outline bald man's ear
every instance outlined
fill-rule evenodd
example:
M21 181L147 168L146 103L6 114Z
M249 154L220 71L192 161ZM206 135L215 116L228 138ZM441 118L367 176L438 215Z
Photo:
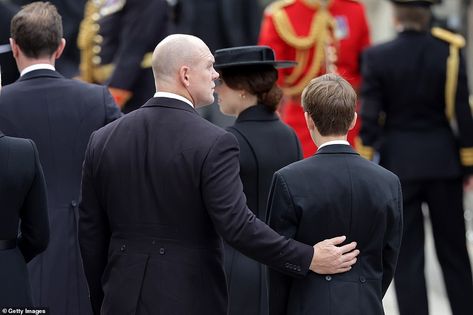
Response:
M189 76L189 72L190 68L187 66L181 66L180 70L179 71L179 79L182 84L187 87L190 85Z

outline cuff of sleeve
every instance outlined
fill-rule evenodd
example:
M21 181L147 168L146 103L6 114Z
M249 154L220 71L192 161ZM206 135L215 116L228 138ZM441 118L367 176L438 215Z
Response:
M473 147L468 147L470 148L461 148L460 151L460 156L461 162L464 167L472 167L473 165Z

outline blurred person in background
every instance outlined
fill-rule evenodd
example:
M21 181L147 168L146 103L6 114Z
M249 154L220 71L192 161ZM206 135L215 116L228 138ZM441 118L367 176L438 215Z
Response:
M237 117L235 124L226 129L237 138L240 149L239 161L240 167L240 176L247 201L247 205L260 220L266 221L266 210L270 184L274 172L285 166L302 158L302 154L299 142L295 133L292 129L281 121L275 112L283 93L276 85L278 74L276 68L294 67L295 63L288 61L276 61L272 48L261 46L246 46L217 50L215 54L215 69L220 73L220 82L215 89L217 93L219 106L223 114ZM227 278L229 297L229 315L264 315L268 314L268 307L266 277L266 268L261 264L237 251L226 243L225 250L225 269Z
M0 129L0 199L2 203L0 214L0 284L0 307L5 308L23 306L33 306L29 277L26 264L46 249L49 239L49 225L47 205L46 185L37 150L34 142L28 139L22 139L5 136ZM1 92L1 70L0 72L0 94Z
M10 34L10 23L11 19L14 15L19 9L17 6L6 0L0 0L0 66L2 73L3 77L2 84L5 85L9 84L13 82L19 77L19 73L17 68L12 54L11 49L9 42Z
M168 18L169 10L166 0L108 0L104 1L90 0L86 3L84 18L81 24L78 39L78 44L81 53L80 78L87 82L107 85L117 104L125 114L137 108L147 101L154 93L154 81L151 66L152 52L156 44L168 34Z
M280 0L272 3L266 8L259 36L259 44L273 47L277 58L297 61L298 65L292 69L282 69L279 73L279 83L283 90L285 97L281 112L283 120L294 128L302 145L304 157L309 156L316 152L316 148L307 129L301 104L300 96L303 89L311 79L325 73L337 73L349 81L355 90L359 90L360 80L359 58L362 50L370 44L370 36L364 7L361 2L349 0ZM359 127L357 126L349 133L348 140L353 143Z
M121 115L106 87L89 84L65 78L54 69L55 61L60 57L65 45L65 41L62 36L62 20L55 7L48 2L34 2L22 8L12 19L10 44L21 76L16 82L4 87L0 96L0 130L8 136L32 139L37 146L47 185L49 219L51 224L50 241L48 249L28 264L34 306L49 307L51 314L85 315L91 312L87 288L81 261L77 236L78 212L77 208L80 188L81 168L87 143L91 133Z
M262 6L257 0L201 0L197 1L193 0L167 0L173 3L173 17L170 33L177 33L190 34L201 38L209 47L212 52L218 49L241 46L254 45L257 43L262 13ZM221 127L227 127L233 124L235 120L234 118L221 113L216 101L214 103L198 110L203 117L215 124Z
M453 315L473 315L473 288L471 267L467 250L463 209L463 189L473 190L473 121L469 103L469 95L465 60L461 51L465 44L463 37L438 27L431 28L431 6L437 0L392 0L394 4L394 19L398 36L392 41L367 49L362 58L362 76L361 101L362 126L360 134L363 148L359 151L370 160L377 151L380 164L399 176L403 188L404 208L404 234L395 279L395 285L400 315L428 315L428 305L425 272L423 203L427 203L437 256L443 273L447 293Z

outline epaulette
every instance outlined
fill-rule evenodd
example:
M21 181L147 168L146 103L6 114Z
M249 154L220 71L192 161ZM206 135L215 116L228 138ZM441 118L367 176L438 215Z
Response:
M463 48L465 45L465 39L464 37L460 35L447 30L439 27L433 27L431 31L432 35L437 38L446 42L447 42L452 45L459 48Z
M283 8L293 4L296 1L294 0L279 0L274 2L273 2L267 6L265 10L265 14L271 15L275 12Z
M449 51L449 55L446 62L446 70L445 97L445 105L446 103L445 113L448 121L451 122L455 117L455 104L458 80L458 76L460 63L460 49L465 46L465 41L464 37L439 27L434 27L431 31L432 35L437 38L448 43L450 47Z

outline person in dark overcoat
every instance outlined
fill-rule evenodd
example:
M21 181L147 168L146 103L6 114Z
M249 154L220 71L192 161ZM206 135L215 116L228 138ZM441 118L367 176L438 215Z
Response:
M141 107L93 133L89 142L83 167L81 200L79 208L79 240L93 308L96 314L162 314L227 315L227 290L224 270L222 238L232 246L250 257L295 277L303 277L311 271L323 273L343 272L350 269L358 252L354 242L338 247L345 237L338 237L318 243L313 247L280 236L258 219L247 207L239 176L238 143L234 136L199 116L194 108L212 103L215 84L218 74L213 67L214 57L203 41L191 35L175 34L167 37L157 45L153 55L153 69L157 91L155 95Z
M393 173L361 157L347 142L348 131L356 125L356 92L346 80L336 74L327 74L312 80L301 94L307 126L318 149L314 156L289 165L276 172L273 178L268 205L269 223L277 232L305 243L313 243L338 234L345 234L348 240L357 240L360 252L357 263L347 273L332 275L322 275L313 273L302 279L292 279L274 270L270 270L270 315L301 315L305 314L356 315L384 315L382 300L394 275L402 234L402 197L400 181Z
M61 18L54 6L43 2L36 2L26 6L16 14L12 21L11 38L11 45L21 76L15 83L5 86L0 97L0 128L6 135L32 139L37 145L47 185L49 219L51 224L50 243L46 251L30 262L28 266L31 280L33 301L36 306L48 307L52 314L84 315L90 313L87 288L81 262L77 236L77 209L80 186L81 167L87 143L91 133L121 115L106 87L89 84L65 78L55 71L54 62L60 56L65 43L62 37L62 29Z
M46 186L37 150L32 140L8 137L0 131L0 199L2 203L0 211L0 284L0 308L6 308L22 306L33 306L29 279L26 264L47 248L49 237L49 226L47 206Z
M240 176L247 201L247 205L260 220L265 220L267 200L272 177L274 172L285 166L302 158L301 148L295 132L288 126L281 121L275 112L283 93L276 84L278 75L277 68L294 66L295 62L275 61L273 50L269 47L257 46L244 46L217 50L215 54L216 62L214 66L220 75L220 83L216 87L220 109L224 114L237 117L235 124L226 129L237 138L240 149L239 161L240 165ZM242 254L226 244L225 249L225 268L227 279L229 295L229 314L256 314L260 315L268 314L266 275L264 266ZM267 60L260 60L259 54L268 55Z
M430 5L438 1L432 0L413 1L395 0L394 13L398 34L396 38L386 43L378 45L365 51L362 60L362 126L360 136L364 148L361 152L368 158L372 158L374 152L379 153L379 163L399 176L403 189L405 226L402 246L395 278L395 285L400 314L428 315L428 303L424 265L424 218L422 204L427 204L437 256L443 272L447 295L454 315L473 314L473 284L470 260L468 256L463 208L463 180L467 189L473 189L473 120L470 108L466 64L461 49L465 43L461 36L441 28L430 26L432 15Z

